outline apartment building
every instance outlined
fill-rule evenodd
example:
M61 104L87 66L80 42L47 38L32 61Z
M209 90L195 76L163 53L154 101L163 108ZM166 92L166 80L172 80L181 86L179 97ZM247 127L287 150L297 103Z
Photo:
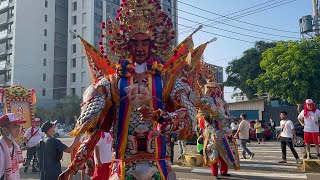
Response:
M174 26L175 32L176 32L176 36L174 44L175 47L178 43L178 10L177 1L175 0L161 0L160 2L162 7L162 11L169 15L170 18Z
M68 28L67 30L68 4L66 0L34 0L30 1L20 0L0 0L0 86L5 87L14 84L20 84L28 88L34 88L37 93L38 104L45 106L50 106L54 100L58 99L66 95L66 83L67 71L66 67L67 59L67 38Z
M104 21L110 17L116 17L116 10L119 9L120 1L118 0L69 0L69 18L68 29L75 32L80 35L86 40L98 48L98 43L100 40L100 34L102 33L101 26L101 22ZM77 38L71 33L69 33L68 40L68 52L67 75L67 95L76 95L81 97L86 88L90 85L90 74L84 53L83 53L81 41Z

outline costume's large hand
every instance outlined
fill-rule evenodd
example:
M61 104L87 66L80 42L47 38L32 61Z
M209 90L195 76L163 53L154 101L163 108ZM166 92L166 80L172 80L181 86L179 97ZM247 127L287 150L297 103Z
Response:
M158 120L159 116L158 110L156 111L152 108L148 106L141 106L143 107L139 107L137 110L139 113L140 111L140 116L141 120L156 121Z

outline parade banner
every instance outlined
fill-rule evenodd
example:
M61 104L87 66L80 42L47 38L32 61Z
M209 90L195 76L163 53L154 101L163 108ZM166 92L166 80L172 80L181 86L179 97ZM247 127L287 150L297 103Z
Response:
M16 117L20 118L18 119L23 119L27 121L25 124L22 124L23 128L22 127L21 132L19 137L17 141L19 143L21 143L24 134L26 129L30 127L31 127L31 122L33 118L34 120L34 105L36 101L35 89L28 89L20 85L12 85L12 86L5 88L0 88L0 101L1 105L3 108L3 114L10 113L15 113Z

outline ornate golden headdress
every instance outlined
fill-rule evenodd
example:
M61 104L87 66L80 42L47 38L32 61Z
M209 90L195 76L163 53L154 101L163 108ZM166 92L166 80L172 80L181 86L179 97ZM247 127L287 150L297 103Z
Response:
M175 32L173 26L173 24L167 14L161 11L161 6L159 0L123 0L122 3L117 11L118 14L115 20L110 20L106 23L102 22L101 26L104 31L100 38L105 38L104 43L100 42L100 52L105 55L112 59L113 63L119 59L125 59L129 58L128 43L131 37L135 34L141 32L149 35L151 40L154 42L151 49L153 56L157 58L166 56L170 50L171 44L175 38ZM115 60L114 57L119 57Z

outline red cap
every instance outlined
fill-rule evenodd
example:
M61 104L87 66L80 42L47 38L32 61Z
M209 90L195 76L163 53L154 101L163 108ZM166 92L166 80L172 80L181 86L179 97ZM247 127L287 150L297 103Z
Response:
M16 117L14 113L7 113L9 114L5 114L0 117L0 127L2 127L6 126L10 124L22 124L26 122L26 120L19 118Z
M40 118L36 118L31 121L33 122L40 122Z
M308 99L304 102L307 104L313 104L313 100L312 99Z

